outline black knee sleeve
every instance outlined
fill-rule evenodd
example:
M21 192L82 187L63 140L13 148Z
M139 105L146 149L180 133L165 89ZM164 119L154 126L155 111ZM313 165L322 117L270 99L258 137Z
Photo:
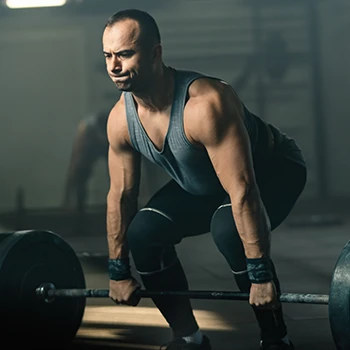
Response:
M127 240L137 270L146 289L149 290L179 291L188 290L188 285L186 277L180 262L177 257L176 251L174 245L182 239L179 235L170 219L158 213L149 210L145 210L138 213L134 218L127 231ZM174 333L175 337L187 336L195 332L199 328L193 314L189 297L153 297L153 301L167 321Z
M130 224L127 231L126 235L129 248L133 257L136 269L140 272L152 272L159 271L172 264L177 260L177 255L174 246L180 239L172 222L167 218L157 213L150 211L139 211Z
M211 226L211 233L213 237L215 243L218 249L223 255L228 263L232 271L238 272L246 270L246 266L244 248L240 237L236 228L232 213L232 209L230 204L226 204L219 207L212 217Z

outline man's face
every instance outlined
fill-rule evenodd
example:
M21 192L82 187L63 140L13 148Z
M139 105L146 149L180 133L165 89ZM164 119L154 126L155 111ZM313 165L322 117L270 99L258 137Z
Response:
M103 50L106 61L106 66L108 74L116 86L121 91L131 91L135 92L147 89L150 80L154 69L154 65L153 52L142 47L140 41L140 29L138 23L133 20L128 19L117 23L111 27L107 27L103 34Z

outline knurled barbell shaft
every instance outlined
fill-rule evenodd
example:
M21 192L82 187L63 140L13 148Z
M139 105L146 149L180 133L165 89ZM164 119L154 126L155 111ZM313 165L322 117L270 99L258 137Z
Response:
M139 290L135 293L142 298L150 298L158 296L186 296L192 299L237 300L249 300L249 294L247 293L224 291L198 291L194 290L186 291L161 291ZM46 298L77 298L82 297L89 298L105 298L109 297L109 289L58 289L50 288L46 290L39 287L37 290L37 295ZM329 302L329 295L315 294L285 293L283 293L278 296L280 301L286 303L322 304L327 305Z

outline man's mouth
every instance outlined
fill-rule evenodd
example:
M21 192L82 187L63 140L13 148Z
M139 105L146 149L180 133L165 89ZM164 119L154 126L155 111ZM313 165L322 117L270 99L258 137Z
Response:
M124 81L128 79L129 77L128 75L124 75L122 76L112 76L112 79L115 81L119 81L117 82L121 81Z

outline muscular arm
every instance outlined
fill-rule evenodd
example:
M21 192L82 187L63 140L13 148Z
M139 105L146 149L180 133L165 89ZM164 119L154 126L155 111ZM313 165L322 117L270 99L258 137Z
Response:
M261 199L254 172L249 139L242 118L242 107L238 98L229 86L222 85L218 90L209 93L206 99L195 97L193 105L198 113L196 118L197 128L192 135L196 142L200 143L206 149L221 183L231 199L233 216L245 250L246 258L258 258L270 255L270 223Z
M112 110L110 120L107 128L109 143L109 148L108 163L110 179L110 188L107 197L107 239L110 259L124 258L128 256L128 248L125 241L125 232L137 210L137 200L139 192L140 174L140 168L141 160L140 156L128 143L125 136L126 132L125 127L120 123L121 115L114 115Z

